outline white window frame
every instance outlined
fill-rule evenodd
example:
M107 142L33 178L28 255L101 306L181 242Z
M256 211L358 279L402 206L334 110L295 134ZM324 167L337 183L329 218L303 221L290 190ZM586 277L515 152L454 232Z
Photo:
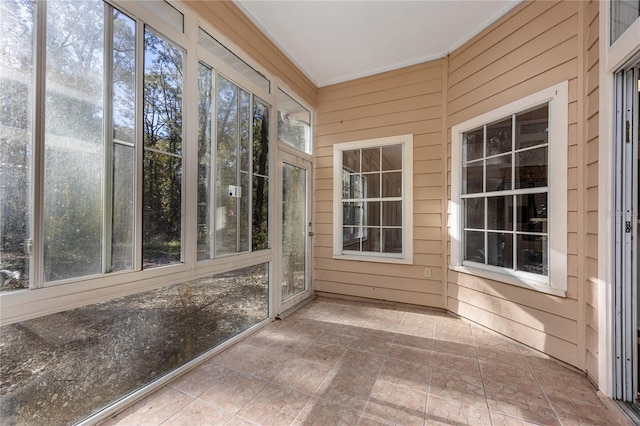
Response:
M413 264L413 134L402 135L335 144L333 148L333 258L337 259L388 263ZM355 254L351 252L343 254L343 228L342 187L342 151L380 147L390 145L401 145L403 154L402 185L402 200L403 216L402 227L403 245L401 254L393 253L380 253L362 252L362 254Z
M278 141L280 145L285 145L293 150L292 152L297 152L305 154L307 156L312 156L313 150L313 138L312 131L314 123L313 122L313 109L287 87L283 83L279 83L273 91L273 95L276 101L273 119L275 123L276 132L275 137ZM287 141L280 138L280 133L278 127L279 114L283 112L287 113L287 111L280 100L280 93L287 97L303 109L309 113L309 122L307 127L305 130L305 146L303 150L299 148Z
M451 165L451 198L449 202L449 235L451 243L450 263L449 268L452 270L547 293L564 297L567 289L567 167L568 125L568 81L560 83L454 126L451 130L452 152ZM548 235L548 276L539 275L492 266L463 264L464 247L463 242L463 223L464 213L461 202L462 176L462 142L463 134L480 126L494 122L519 112L543 105L547 101L549 105L548 176L548 218L549 222Z

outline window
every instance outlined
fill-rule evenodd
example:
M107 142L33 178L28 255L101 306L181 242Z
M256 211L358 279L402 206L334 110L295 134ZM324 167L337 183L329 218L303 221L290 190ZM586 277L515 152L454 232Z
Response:
M610 3L611 10L610 21L610 43L613 44L637 19L640 15L640 0L612 0Z
M2 290L42 286L67 280L182 262L183 183L182 178L182 126L183 50L155 31L102 0L38 2L15 0L2 9L1 28L17 27L21 31L2 31L2 69L0 77L3 106L11 114L3 114L0 171L3 208L0 227L11 232L0 232L2 251L0 268L12 276L11 286L2 286ZM144 33L144 53L140 55L135 45L138 32ZM28 271L28 256L34 257L35 270ZM136 186L137 171L143 171L141 188ZM138 80L142 82L143 97L137 97ZM5 206L5 199L15 201ZM141 216L141 226L135 224Z
M567 184L566 180L567 134L567 84L564 83L454 127L452 131L452 162L454 166L452 184L452 265L465 271L508 282L530 286L542 286L561 291L566 289L566 209Z
M182 120L183 51L146 28L145 34L144 85L144 147L143 172L143 268L146 268L181 262L182 220Z
M310 133L311 115L310 111L279 88L277 97L278 109L278 139L285 143L306 153L311 153L311 138Z
M412 263L412 157L413 135L391 137L339 144L334 145L334 257L379 261Z
M1 276L0 291L9 291L29 287L29 271L28 242L32 237L30 230L31 214L31 194L32 156L31 141L33 137L33 124L32 115L34 91L33 50L35 11L33 2L25 0L0 1L0 84L0 269L5 273Z
M269 105L203 63L199 62L199 136L198 217L198 259L203 260L230 254L261 250L269 247L268 220L269 182L268 178L269 148ZM212 149L212 128L215 124L216 144ZM211 152L215 152L215 170L211 160ZM215 105L215 119L211 119L213 105ZM213 81L217 84L214 90Z

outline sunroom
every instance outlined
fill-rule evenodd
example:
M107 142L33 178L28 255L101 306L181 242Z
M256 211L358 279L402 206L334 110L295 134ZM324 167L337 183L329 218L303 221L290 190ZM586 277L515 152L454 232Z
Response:
M637 243L640 7L636 1L305 2L235 1L5 0L0 6L0 351L0 414L3 424L189 423L185 410L207 412L196 421L210 424L357 423L498 423L518 420L541 424L624 422L638 409L638 345ZM401 59L390 54L409 51L384 41L386 25L404 40L419 40L420 54ZM152 404L176 408L163 418L140 414ZM444 370L457 376L467 387L450 389ZM562 399L566 383L573 385L571 401ZM458 13L459 26L444 23ZM360 41L357 55L348 42ZM541 392L523 396L531 386ZM244 396L230 397L233 387Z

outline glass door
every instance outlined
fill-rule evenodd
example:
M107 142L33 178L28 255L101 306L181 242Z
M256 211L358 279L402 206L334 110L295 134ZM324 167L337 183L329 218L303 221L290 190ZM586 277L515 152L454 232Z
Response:
M310 258L312 230L310 202L311 186L311 162L283 151L279 152L279 167L281 179L281 192L280 215L281 219L280 246L280 268L277 310L277 314L284 312L311 295L310 276Z
M640 83L640 63L617 73L615 78L616 118L615 126L616 168L615 206L616 210L615 257L615 311L614 326L615 330L614 361L614 398L630 403L638 401L638 383L640 372L638 365L638 347L640 340L640 327L637 310L640 305L637 281L638 251L638 156L638 106Z

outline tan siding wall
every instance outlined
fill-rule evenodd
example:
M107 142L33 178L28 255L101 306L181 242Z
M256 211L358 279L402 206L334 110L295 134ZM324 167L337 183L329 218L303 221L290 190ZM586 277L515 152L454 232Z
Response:
M271 73L279 78L292 90L312 107L316 105L317 88L231 1L227 0L212 1L208 0L186 0L186 3L199 13L204 19L209 21L214 27Z
M584 136L586 143L586 227L587 238L586 245L585 261L586 277L585 314L585 329L586 347L585 370L590 377L597 381L598 376L598 303L597 299L598 255L598 168L599 136L598 127L599 111L599 2L594 0L586 3L585 18L586 33L585 42L586 58L585 65L586 73L585 90L586 98Z
M316 122L316 226L314 284L317 291L397 301L445 308L584 370L597 378L597 278L598 170L598 29L597 2L541 1L523 3L444 59L383 74L319 89ZM448 270L450 243L447 236L447 201L450 195L451 169L450 127L563 81L569 81L568 169L567 214L568 269L566 297L560 297ZM332 259L332 146L337 143L407 133L415 134L414 159L414 266L392 265ZM432 279L423 278L424 267L432 268Z
M584 264L580 243L584 238L582 220L584 216L582 197L584 165L580 158L584 148L579 139L583 122L580 116L582 96L580 66L583 60L579 44L583 38L580 32L578 2L559 2L537 1L521 5L465 45L451 54L448 103L449 127L565 80L569 80L568 177L568 257L567 298L557 297L451 271L448 275L448 309L582 369L584 362L583 288Z
M425 64L319 89L315 133L315 208L316 236L314 240L315 255L314 286L316 291L387 300L437 307L443 307L443 284L444 278L443 261L444 194L443 117L443 79L445 74L444 59ZM337 260L332 258L333 228L332 217L333 145L337 143L396 135L414 134L413 162L414 172L414 265L403 265ZM432 278L424 278L424 267L432 268Z

